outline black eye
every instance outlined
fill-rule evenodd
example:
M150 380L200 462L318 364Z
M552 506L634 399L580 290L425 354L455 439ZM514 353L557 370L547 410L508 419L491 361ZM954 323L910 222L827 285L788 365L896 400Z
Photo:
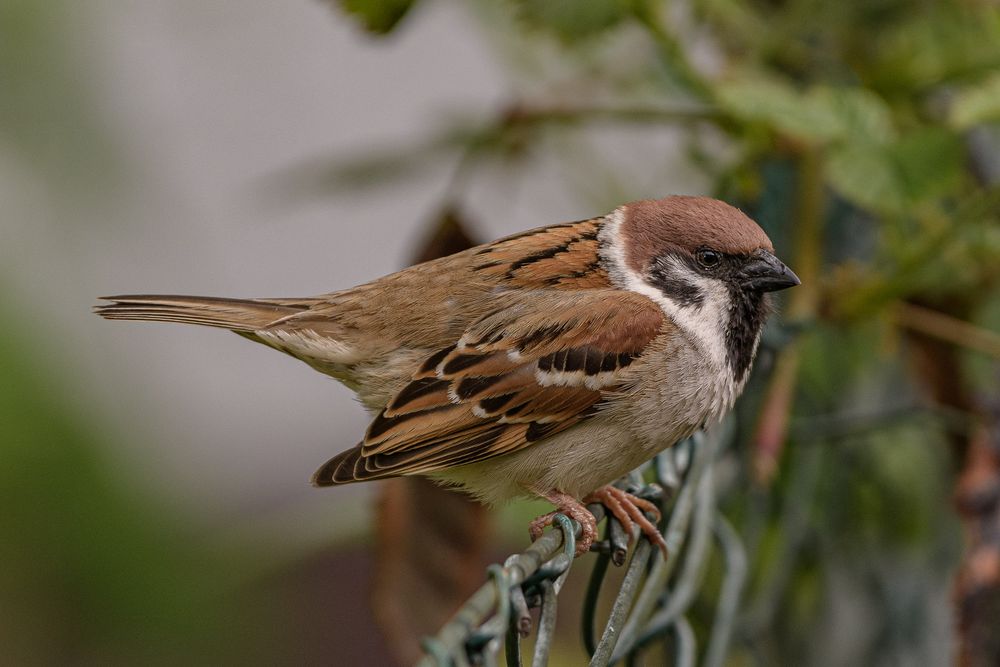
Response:
M697 251L696 256L697 261L705 268L713 268L719 265L722 260L722 255L714 250L708 249L701 249Z

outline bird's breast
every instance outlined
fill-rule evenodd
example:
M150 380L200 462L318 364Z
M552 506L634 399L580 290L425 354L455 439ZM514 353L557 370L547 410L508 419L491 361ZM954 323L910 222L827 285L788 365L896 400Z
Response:
M730 409L742 389L742 383L736 382L728 368L718 364L716 360L683 336L676 336L654 342L634 368L633 388L623 399L619 409L636 438L661 449L686 436L704 424L717 421Z

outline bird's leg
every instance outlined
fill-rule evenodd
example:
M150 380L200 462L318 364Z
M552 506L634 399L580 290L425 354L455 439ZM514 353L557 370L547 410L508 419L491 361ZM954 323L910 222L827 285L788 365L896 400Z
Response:
M581 524L581 533L576 542L576 557L588 552L597 535L596 519L583 503L570 495L556 490L546 492L532 491L536 494L554 504L558 509L535 518L529 525L529 533L532 541L537 540L544 528L552 524L555 515L561 513Z
M654 503L626 492L612 485L607 485L589 494L583 499L584 503L598 502L604 505L608 510L623 525L631 540L633 526L637 525L652 543L660 548L664 556L667 557L667 546L664 538L656 524L661 516L660 510ZM646 517L645 512L652 514L655 518L652 522Z

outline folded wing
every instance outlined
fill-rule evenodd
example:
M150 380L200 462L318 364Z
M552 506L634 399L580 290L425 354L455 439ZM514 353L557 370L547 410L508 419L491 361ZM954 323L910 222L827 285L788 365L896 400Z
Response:
M632 293L609 289L566 292L553 290L519 291L497 295L495 309L469 326L457 343L430 356L369 426L362 443L330 460L315 474L312 482L320 487L391 476L427 473L511 453L570 427L591 416L609 392L621 389L624 372L666 325L662 311L648 298Z

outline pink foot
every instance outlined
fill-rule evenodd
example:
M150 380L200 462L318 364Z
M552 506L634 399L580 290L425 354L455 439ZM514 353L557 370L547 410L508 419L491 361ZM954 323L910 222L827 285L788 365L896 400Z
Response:
M624 491L611 485L607 485L593 492L584 498L584 503L598 502L604 505L621 524L631 539L635 525L639 526L643 534L667 556L667 546L662 534L656 525L661 516L659 508L651 502ZM652 522L645 516L645 512L652 514L655 518Z
M551 525L556 514L561 513L581 524L581 533L576 542L575 556L579 556L588 552L597 536L596 520L583 503L569 495L558 491L537 494L555 504L558 509L538 517L529 523L529 534L533 542L539 538L545 528Z

